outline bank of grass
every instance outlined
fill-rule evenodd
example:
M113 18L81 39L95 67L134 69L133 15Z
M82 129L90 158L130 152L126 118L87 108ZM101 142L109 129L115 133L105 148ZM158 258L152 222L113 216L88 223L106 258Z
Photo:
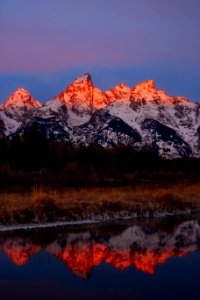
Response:
M141 218L144 217L154 217L171 214L173 215L180 214L187 214L200 211L200 185L196 183L183 182L185 183L163 185L153 184L149 184L132 186L110 187L105 188L101 187L95 188L69 188L60 190L56 190L45 188L39 188L35 187L30 190L14 192L12 191L8 192L2 191L0 195L0 224L36 223L52 222L61 221L94 220L105 220L129 217Z

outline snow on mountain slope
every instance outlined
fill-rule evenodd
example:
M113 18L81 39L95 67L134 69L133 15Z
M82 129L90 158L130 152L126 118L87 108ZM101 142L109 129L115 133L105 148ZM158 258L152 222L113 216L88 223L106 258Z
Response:
M105 106L103 102L104 102L103 93L101 90L94 87L90 74L86 73L76 79L68 86L65 91L63 91L52 99L44 104L39 113L49 117L56 114L59 116L61 110L62 110L64 106L67 112L66 115L66 121L69 127L77 126L81 125L89 120L93 111L103 106Z
M45 103L44 104L41 108L37 110L37 115L44 118L55 117L53 118L61 119L66 125L70 127L79 126L85 123L89 120L91 116L91 112L79 112L75 110L74 111L70 105L69 107L65 100L57 98L55 98Z
M55 140L69 140L75 143L82 143L88 145L92 143L98 143L105 147L111 147L115 144L129 144L137 148L137 149L147 145L156 151L160 155L167 158L172 158L186 156L200 156L200 104L194 103L182 97L178 97L168 96L164 90L157 90L154 81L150 80L138 84L131 89L123 83L105 92L95 87L90 74L86 73L76 79L62 92L57 96L42 105L38 101L31 97L30 93L20 88L8 98L0 108L1 130L7 135L11 135L16 132L23 133L33 122L37 122L44 128L48 138Z
M150 145L154 144L154 148L157 148L159 153L164 156L169 158L174 157L178 157L184 155L192 155L199 156L199 136L197 132L200 122L199 114L200 110L199 104L193 103L184 98L167 96L163 91L157 91L153 81L148 81L137 85L137 86L132 89L129 103L122 99L116 102L112 102L106 109L111 115L121 118L127 124L138 131L142 137L143 143ZM152 122L144 122L147 120L154 120L154 126ZM161 124L165 126L161 131ZM177 150L177 142L179 139L179 145ZM165 133L165 138L161 132ZM172 130L176 131L172 134ZM169 135L167 138L167 132Z
M163 155L169 158L172 157L178 157L184 155L191 155L193 150L193 154L197 157L199 150L198 151L199 142L196 135L198 125L200 122L199 115L197 118L199 107L195 104L182 103L176 104L158 104L150 102L137 104L135 107L135 102L131 101L130 104L123 101L118 101L109 105L106 109L111 115L122 119L128 125L139 132L142 137L143 143L144 144L152 145L154 142L154 148L158 148ZM179 150L175 149L179 139ZM146 120L154 120L154 126L152 122L146 122ZM162 125L162 131L161 128L161 123Z
M110 147L117 144L128 144L138 146L142 141L141 137L137 130L132 128L121 119L117 117L111 115L104 109L96 111L88 122L78 127L75 127L73 131L72 141L76 143L82 143L87 145L92 144L98 143L104 147Z
M20 126L21 126L22 122L19 122L12 118L7 116L5 112L0 110L0 119L3 124L3 128L2 130L5 135L8 136L16 132Z
M8 97L0 107L0 118L2 121L4 125L4 134L6 135L10 135L16 132L20 127L25 120L32 118L33 114L33 111L40 107L41 107L41 103L39 102L31 96L30 92L22 88L19 88Z

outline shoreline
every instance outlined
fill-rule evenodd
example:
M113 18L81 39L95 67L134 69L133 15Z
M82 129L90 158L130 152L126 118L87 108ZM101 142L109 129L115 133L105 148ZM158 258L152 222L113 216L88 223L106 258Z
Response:
M50 227L52 223L69 225L73 223L77 223L81 224L89 222L105 222L116 221L122 219L134 219L145 218L143 219L162 218L167 216L190 215L200 212L200 188L199 184L195 183L187 185L184 183L179 184L174 184L163 186L156 185L148 186L123 187L107 188L73 188L60 191L56 190L37 189L33 189L29 192L22 190L19 192L7 191L0 194L0 227L18 226L20 223L22 227L27 226L43 226L48 223Z
M69 226L69 228L73 228L82 225L88 226L97 225L112 225L117 224L117 225L123 222L127 222L150 221L162 221L171 218L175 219L178 218L189 218L196 217L200 215L200 210L195 211L191 211L185 210L187 211L177 211L173 213L164 212L155 214L154 216L131 216L111 218L94 219L77 220L65 221L59 221L42 223L12 224L0 224L0 233L2 232L19 231L23 230L27 231L37 229L46 229L50 228L54 229L61 228Z

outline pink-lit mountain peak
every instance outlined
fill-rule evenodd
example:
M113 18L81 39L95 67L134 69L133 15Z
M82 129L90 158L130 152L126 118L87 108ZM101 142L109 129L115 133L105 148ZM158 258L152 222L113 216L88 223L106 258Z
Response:
M126 96L124 97L130 96L131 91L130 87L123 83L120 83L120 84L116 86L109 91L112 91L114 93L119 94L116 96L121 97Z
M95 87L94 86L93 84L91 75L89 73L85 73L75 79L72 83L68 85L65 91L65 93L73 93L78 94L87 92L91 93Z
M139 97L140 95L148 97L148 96L151 97L155 95L156 95L161 92L165 95L166 95L164 90L160 90L160 91L156 89L156 86L154 81L152 80L147 80L149 81L144 81L139 83L132 88L132 93L138 96Z
M54 97L54 99L63 101L69 109L82 113L90 111L93 106L93 104L94 92L95 88L92 81L91 75L88 73L84 73L84 74L75 79L72 83L67 86L65 91L62 91L58 96Z
M120 100L129 103L129 101L134 102L134 101L139 102L146 104L150 103L157 104L161 103L164 104L171 104L178 103L189 102L186 98L178 97L168 96L164 90L160 90L156 89L155 81L151 80L144 81L135 85L132 89L128 86L126 84L122 83L105 92L100 89L95 87L93 83L91 75L88 73L84 73L78 77L53 99L58 102L55 103L60 104L64 103L67 107L67 108L80 113L87 113L98 109L103 108L114 102ZM22 88L18 88L1 106L3 109L20 107L31 108L37 108L41 106L41 103L34 99L28 91ZM50 105L54 105L54 101L51 101Z
M66 90L62 92L56 97L54 99L62 101L70 108L74 111L77 111L82 113L87 112L105 107L114 102L119 100L126 102L133 101L145 103L154 103L171 104L179 102L188 102L188 100L182 97L178 97L168 96L164 90L157 90L155 83L153 80L144 81L136 85L132 89L124 83L121 83L111 89L104 92L100 89L95 87L93 83L91 75L89 73L85 73L80 76L76 78L73 82L66 87Z
M95 110L105 107L114 102L119 100L127 103L137 101L135 102L148 103L154 103L171 104L179 102L188 102L188 100L182 97L172 97L167 95L164 90L157 90L153 80L144 81L136 85L131 89L126 84L122 83L105 92L94 86L91 75L88 73L84 73L67 86L66 89L53 99L57 101L56 104L63 103L74 112L83 113L90 113ZM18 88L3 104L1 108L6 109L24 108L28 109L37 108L42 104L31 96L30 92L22 88ZM48 105L52 106L55 101L50 101Z
M158 90L157 89L154 81L153 80L149 80L140 83L134 86L131 92L131 100L134 101L140 101L142 100L148 102L159 103L166 104L170 104L178 102L188 102L187 98L179 97L168 96L165 91L164 89Z
M91 73L83 73L83 74L76 78L73 82L75 84L85 83L92 82L92 78L90 74Z
M4 109L11 108L23 107L32 108L36 108L41 106L41 103L35 99L31 96L30 92L22 88L19 88L11 94L11 96L6 99L2 106Z
M122 83L107 91L105 93L106 98L109 99L109 102L112 102L116 100L125 100L130 99L131 91L131 89L126 85Z

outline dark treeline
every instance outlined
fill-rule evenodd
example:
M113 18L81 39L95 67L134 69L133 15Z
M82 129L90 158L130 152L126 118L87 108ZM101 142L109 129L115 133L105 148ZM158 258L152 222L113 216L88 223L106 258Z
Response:
M76 186L105 185L120 185L131 184L142 181L163 180L171 182L178 181L186 179L199 180L200 176L200 159L190 158L184 158L172 160L165 160L149 149L143 149L139 151L134 150L131 146L118 145L114 146L110 149L106 149L98 145L93 145L86 147L82 145L74 145L68 142L52 142L46 139L46 134L34 124L32 128L21 136L16 136L11 139L5 137L1 137L0 142L0 187L5 187L10 185L27 186L31 186L35 184L51 186Z

